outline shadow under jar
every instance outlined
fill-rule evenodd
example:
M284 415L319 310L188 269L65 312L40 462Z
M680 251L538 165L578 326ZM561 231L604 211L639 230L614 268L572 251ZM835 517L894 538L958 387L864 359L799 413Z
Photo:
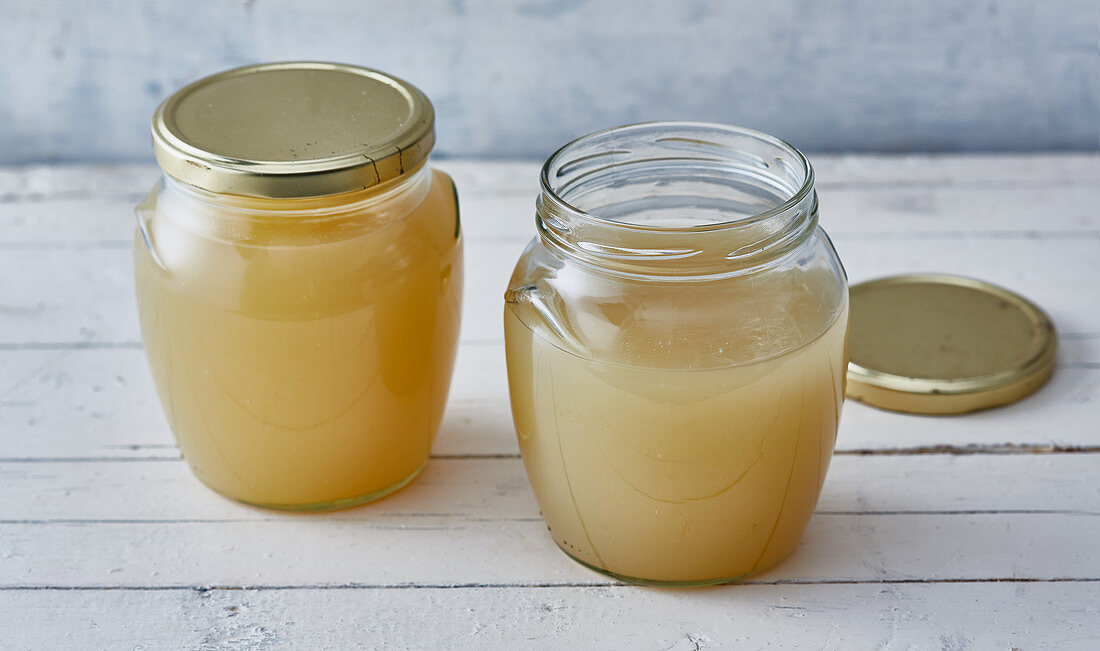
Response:
M832 453L845 389L848 293L844 270L818 219L812 167L800 152L776 138L746 129L701 123L649 123L616 128L582 137L557 151L543 166L536 218L538 235L521 255L507 289L504 320L512 412L528 477L554 540L568 555L587 566L628 582L699 586L744 578L779 562L794 550L814 510Z
M215 75L178 91L159 108L153 122L154 148L166 175L139 209L133 263L144 344L161 402L185 459L201 482L227 497L260 506L285 509L338 509L381 497L409 483L425 464L441 420L451 378L458 337L462 282L462 246L453 181L427 164L433 140L433 111L426 97L409 84L375 71L336 64L293 63L253 66Z

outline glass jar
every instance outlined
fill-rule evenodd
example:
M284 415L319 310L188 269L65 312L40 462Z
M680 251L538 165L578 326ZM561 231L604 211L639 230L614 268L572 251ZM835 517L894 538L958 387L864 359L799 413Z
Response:
M506 292L505 333L512 410L526 471L555 543L579 563L624 580L649 584L696 585L738 580L775 564L794 551L814 509L832 453L844 394L848 295L844 270L819 222L812 166L798 150L773 137L746 129L701 123L649 123L616 128L582 137L557 151L543 166L536 218L538 234L520 257Z
M386 495L409 483L423 467L440 424L456 354L462 286L462 246L455 189L450 178L427 165L433 137L433 114L427 98L407 83L368 69L329 64L297 63L253 66L215 75L180 90L159 108L153 122L154 147L165 177L139 209L133 262L144 345L161 402L185 459L199 479L218 493L247 503L280 509L324 509L350 506Z

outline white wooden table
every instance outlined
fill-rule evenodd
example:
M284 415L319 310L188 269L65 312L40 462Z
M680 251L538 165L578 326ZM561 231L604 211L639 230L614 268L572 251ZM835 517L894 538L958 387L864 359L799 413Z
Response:
M28 167L0 169L0 648L354 647L601 648L686 649L776 645L815 648L1100 648L1100 159L1095 154L1003 157L816 157L823 224L833 237L853 281L900 272L936 271L972 275L1017 290L1049 310L1062 334L1057 375L1040 393L1007 408L960 417L919 417L882 412L850 401L845 407L837 450L821 500L799 552L779 567L738 585L688 591L624 586L583 568L559 553L545 530L523 472L508 412L501 323L502 294L510 269L533 228L537 164L442 162L460 188L468 270L462 344L451 398L432 461L420 479L401 493L367 507L317 516L255 510L220 498L192 479L161 416L141 349L131 281L131 208L158 176L153 166Z

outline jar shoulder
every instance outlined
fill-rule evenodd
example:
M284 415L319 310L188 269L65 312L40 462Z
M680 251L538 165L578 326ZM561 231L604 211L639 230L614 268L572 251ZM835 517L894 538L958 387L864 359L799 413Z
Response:
M413 283L419 286L446 286L448 295L461 290L462 241L454 185L446 174L424 167L423 191L406 203L361 205L352 210L317 217L303 212L274 214L192 201L162 184L136 209L135 266L139 282L171 293L193 295L199 300L231 309L263 303L267 313L324 314L335 304L353 307Z
M839 260L825 233L819 229L802 246L767 267L748 273L710 279L660 280L612 275L555 253L537 238L528 245L515 267L506 295L506 307L531 331L576 354L623 363L679 367L686 359L693 365L723 365L744 363L781 354L818 338L847 311L847 281Z

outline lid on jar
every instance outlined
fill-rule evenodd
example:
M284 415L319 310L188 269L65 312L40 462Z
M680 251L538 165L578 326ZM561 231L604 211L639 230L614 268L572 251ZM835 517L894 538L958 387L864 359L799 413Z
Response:
M354 191L392 180L426 160L434 142L434 111L428 98L411 84L381 72L357 66L316 62L283 62L242 67L203 78L177 91L157 108L152 123L154 151L161 168L175 179L213 192L273 198L307 197Z
M979 280L945 275L908 275L871 280L851 287L847 396L881 408L911 413L946 414L969 412L1014 402L1034 392L1049 379L1053 371L1057 336L1052 322L1037 306L1013 292Z

